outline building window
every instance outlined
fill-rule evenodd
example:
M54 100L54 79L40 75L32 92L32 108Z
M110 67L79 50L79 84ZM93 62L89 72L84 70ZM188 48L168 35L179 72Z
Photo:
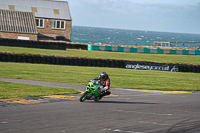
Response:
M65 21L55 20L53 20L52 23L52 28L59 29L65 29Z
M43 28L44 26L44 19L35 19L36 21L36 26L39 27Z

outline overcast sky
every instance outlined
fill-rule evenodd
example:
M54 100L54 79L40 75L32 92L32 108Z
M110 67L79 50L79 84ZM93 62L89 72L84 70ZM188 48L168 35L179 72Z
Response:
M134 30L157 31L169 32L188 33L195 33L200 34L200 0L62 0L64 1L68 1L72 18L72 26L79 26L100 27L107 28L128 29Z

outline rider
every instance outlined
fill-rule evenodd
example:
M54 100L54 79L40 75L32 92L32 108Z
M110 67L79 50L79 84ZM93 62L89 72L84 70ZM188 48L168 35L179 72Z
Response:
M99 97L100 100L103 96L110 95L111 91L110 90L110 81L109 76L105 73L107 72L103 72L99 75L101 76L97 76L99 77L92 79L95 80L100 80L100 82L104 88L103 87L102 92L106 92L105 93L101 93L103 94Z

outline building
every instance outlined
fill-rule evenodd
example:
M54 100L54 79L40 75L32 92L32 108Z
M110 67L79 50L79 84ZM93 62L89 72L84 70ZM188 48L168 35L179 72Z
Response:
M27 40L37 40L38 36L37 29L35 22L35 18L33 13L29 12L12 11L6 10L0 10L0 38L20 39Z
M20 39L35 40L57 40L55 39L70 41L71 39L71 27L72 21L68 4L68 2L64 1L42 0L1 0L0 5L0 38Z

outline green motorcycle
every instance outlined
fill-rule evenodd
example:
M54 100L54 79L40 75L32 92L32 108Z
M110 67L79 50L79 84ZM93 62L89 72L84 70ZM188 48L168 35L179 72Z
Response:
M84 102L86 100L90 100L99 101L102 97L103 94L101 93L106 93L101 91L103 88L103 87L100 82L99 82L96 80L91 80L88 84L86 88L86 90L82 95L80 98L80 102Z

